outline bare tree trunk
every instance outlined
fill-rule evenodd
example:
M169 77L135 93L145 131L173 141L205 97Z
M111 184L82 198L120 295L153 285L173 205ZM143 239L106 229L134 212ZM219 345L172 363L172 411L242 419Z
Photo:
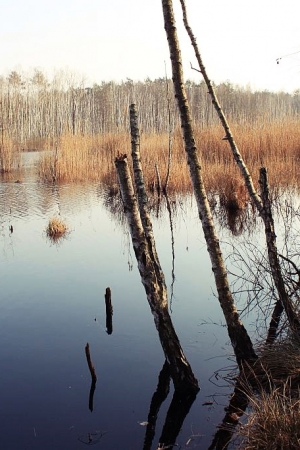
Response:
M235 142L224 112L222 110L211 82L207 75L207 73L201 57L195 37L188 23L185 0L180 0L183 13L183 21L195 52L196 58L200 68L200 71L204 79L211 97L213 105L217 113L225 131L225 136L223 139L229 142L232 153L244 179L246 187L264 222L267 245L270 265L272 274L277 291L288 318L291 327L299 333L300 331L300 323L292 303L288 296L283 279L277 251L276 238L270 203L266 193L268 189L267 184L266 169L262 167L260 175L260 182L262 189L262 200L256 191L251 176Z
M143 227L148 244L152 260L153 259L155 268L157 271L156 275L161 286L166 290L164 275L162 270L160 264L156 249L151 220L148 209L148 197L146 191L141 161L140 146L140 138L137 112L135 104L130 104L130 117L131 139L131 145L134 176L135 184L137 191L138 205Z
M184 354L172 323L168 310L168 306L167 291L165 285L161 283L159 272L155 262L149 242L144 231L132 183L126 155L120 155L115 161L123 203L131 234L133 246L136 257L141 278L154 319L159 336L166 359L170 365L171 374L174 384L176 390L183 392L196 392L199 390L198 383Z
M261 191L264 213L264 218L265 232L267 243L268 254L274 282L282 304L286 313L291 328L300 333L300 323L295 310L293 302L290 299L287 293L282 275L276 243L276 237L269 196L267 172L267 168L260 168L260 177L259 182L261 187Z
M155 164L155 168L157 181L157 190L156 188L157 192L159 198L161 195L162 188L161 185L161 179L159 171L158 164Z
M225 135L224 140L228 140L235 159L241 171L249 192L250 197L252 198L256 206L261 213L262 210L262 204L260 199L254 187L252 179L250 174L242 158L235 142L233 136L226 118L224 113L222 110L211 82L207 75L207 73L200 54L197 43L190 26L188 24L186 8L185 4L185 0L180 0L182 8L183 14L183 21L188 34L190 38L201 73L204 79L211 97L213 105L217 113L225 131Z
M228 331L239 366L244 361L251 361L257 358L251 341L239 317L230 289L227 274L218 239L214 225L202 177L200 162L198 158L196 145L194 135L190 110L186 94L182 69L182 63L173 10L172 0L162 0L165 28L169 45L172 68L174 88L180 114L186 153L199 213L211 261L220 304L226 320Z
M166 79L167 99L168 119L168 161L167 172L164 186L163 187L163 192L166 196L170 177L171 170L172 156L172 129L171 116L170 99L169 84L166 75Z

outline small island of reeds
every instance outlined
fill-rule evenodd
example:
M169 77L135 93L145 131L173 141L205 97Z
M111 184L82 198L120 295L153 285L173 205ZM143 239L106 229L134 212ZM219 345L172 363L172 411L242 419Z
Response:
M46 233L47 237L54 241L56 241L63 237L67 234L68 230L68 228L65 222L61 219L57 217L54 217L50 219L46 229Z

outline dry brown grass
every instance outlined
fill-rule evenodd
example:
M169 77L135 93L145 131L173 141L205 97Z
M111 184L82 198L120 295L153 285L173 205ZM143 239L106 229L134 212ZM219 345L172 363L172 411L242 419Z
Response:
M243 437L243 441L240 447L241 450L299 450L300 446L300 397L294 398L289 394L288 383L287 384L287 392L284 390L273 389L269 392L262 392L259 396L251 398L250 403L251 411L248 416L248 420L246 425L241 426L240 433Z
M0 171L4 173L12 171L17 165L20 159L20 155L13 140L8 137L6 133L0 134Z
M249 411L246 423L240 427L238 433L242 438L241 450L295 450L300 448L300 365L299 338L291 335L286 337L272 345L262 347L261 354L257 366L254 370L256 387L254 392L250 385L245 385L245 391L249 397Z
M50 219L46 229L46 234L51 240L56 241L65 236L68 231L68 227L67 226L63 220L57 217L54 217Z
M112 135L83 136L79 135L74 136L70 133L65 133L55 145L53 152L46 154L41 158L38 169L40 177L47 181L70 182L93 181L100 180L104 177L114 172L114 159L117 152L120 148L130 149L130 137L124 134L116 136Z
M70 134L63 135L57 144L57 150L42 159L39 168L40 175L44 180L69 181L98 180L103 183L117 184L114 163L117 153L131 153L129 133L91 136L74 136ZM273 123L254 128L235 125L232 127L236 142L254 180L256 187L258 187L259 168L263 165L268 168L270 188L299 187L298 166L300 158L300 128L297 122L288 123ZM243 207L247 200L247 195L242 187L244 183L234 161L227 141L223 140L224 133L222 127L217 127L206 129L196 129L196 141L203 170L204 181L208 191L212 191L222 195L223 201L236 207ZM141 134L141 153L146 183L149 189L154 189L157 184L155 165L157 164L163 185L167 174L168 157L168 134L151 135ZM184 193L190 192L192 188L181 135L181 130L175 130L172 140L172 161L169 191Z

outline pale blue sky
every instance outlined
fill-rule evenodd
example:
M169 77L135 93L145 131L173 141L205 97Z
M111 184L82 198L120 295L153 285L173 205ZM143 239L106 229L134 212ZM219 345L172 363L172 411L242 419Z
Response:
M87 83L115 80L155 78L164 77L166 60L168 76L171 75L167 42L163 24L161 0L0 0L0 75L6 75L16 69L28 73L36 67L51 75L58 70L69 70L85 78ZM280 90L289 91L300 88L300 0L186 0L189 18L210 78L217 83L227 81L244 86L249 85L254 89ZM190 69L190 62L196 65L191 45L182 27L182 19L179 0L173 0L184 63L185 78L201 79L200 75ZM276 64L276 59L299 51L293 55L281 59L280 64Z

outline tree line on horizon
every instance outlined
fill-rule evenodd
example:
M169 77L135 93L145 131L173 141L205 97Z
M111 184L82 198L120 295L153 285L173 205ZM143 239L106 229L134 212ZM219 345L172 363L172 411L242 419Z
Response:
M134 81L130 79L121 82L105 81L90 87L73 74L59 72L50 81L42 71L35 69L32 75L25 75L13 70L7 77L0 76L0 129L2 134L26 147L35 141L55 139L67 132L76 135L94 135L108 133L128 132L128 105L134 102L137 106L142 133L167 133L171 127L176 128L180 122L173 92L172 79L160 78L154 80ZM257 127L276 122L280 123L298 120L300 113L300 89L292 93L263 91L256 91L226 82L214 86L228 118L232 123ZM187 79L185 85L195 125L204 129L218 124L219 120L213 106L204 81L195 82Z

